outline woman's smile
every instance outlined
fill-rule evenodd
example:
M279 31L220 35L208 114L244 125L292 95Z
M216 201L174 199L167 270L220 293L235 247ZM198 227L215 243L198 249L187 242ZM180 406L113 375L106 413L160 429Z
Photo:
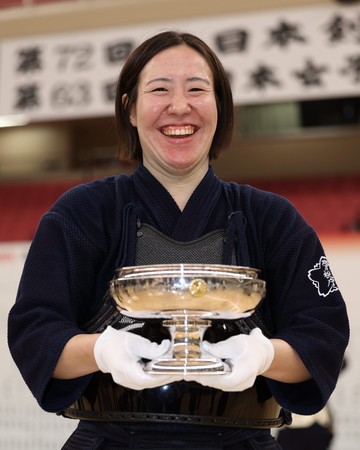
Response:
M161 131L164 135L171 137L177 138L181 138L189 136L191 136L195 133L196 129L196 127L191 125L187 125L183 126L167 126L162 128Z

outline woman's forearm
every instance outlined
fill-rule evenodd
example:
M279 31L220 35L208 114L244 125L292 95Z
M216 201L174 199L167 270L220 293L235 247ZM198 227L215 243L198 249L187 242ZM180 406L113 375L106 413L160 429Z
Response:
M305 381L311 379L311 376L298 354L287 342L279 339L271 339L275 351L273 361L269 369L265 372L262 375L268 378L285 383L295 383Z
M95 372L99 370L94 357L94 345L100 334L79 334L70 339L65 346L54 370L52 377L60 379L70 379L82 376Z

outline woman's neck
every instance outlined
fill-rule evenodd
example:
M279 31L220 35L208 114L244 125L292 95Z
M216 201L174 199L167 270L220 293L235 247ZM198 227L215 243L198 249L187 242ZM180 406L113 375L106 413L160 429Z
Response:
M208 164L200 167L195 171L179 174L175 174L163 171L155 170L154 168L144 164L144 165L152 174L165 188L169 192L181 211L183 211L192 194L206 174L208 170Z

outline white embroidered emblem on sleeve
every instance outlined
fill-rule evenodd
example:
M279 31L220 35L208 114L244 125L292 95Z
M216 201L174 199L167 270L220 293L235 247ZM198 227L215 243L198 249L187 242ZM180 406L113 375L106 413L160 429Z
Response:
M308 271L308 277L309 279L317 289L320 296L326 297L331 293L339 290L337 285L330 269L329 263L326 257L322 256L319 261L320 262L315 264L314 268Z

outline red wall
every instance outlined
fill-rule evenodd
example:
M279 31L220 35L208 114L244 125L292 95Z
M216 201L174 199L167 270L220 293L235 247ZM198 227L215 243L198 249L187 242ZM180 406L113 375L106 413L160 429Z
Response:
M357 219L360 223L360 176L348 177L300 180L260 181L251 183L256 187L283 195L292 202L307 221L315 228L318 233L354 233ZM52 205L61 194L73 186L85 181L80 179L68 181L12 184L0 184L0 242L31 240L41 217Z
M29 1L19 0L0 0L0 8L18 7L21 6L29 6ZM32 0L30 3L35 5L38 4L53 3L57 3L67 1L75 1L73 0Z

